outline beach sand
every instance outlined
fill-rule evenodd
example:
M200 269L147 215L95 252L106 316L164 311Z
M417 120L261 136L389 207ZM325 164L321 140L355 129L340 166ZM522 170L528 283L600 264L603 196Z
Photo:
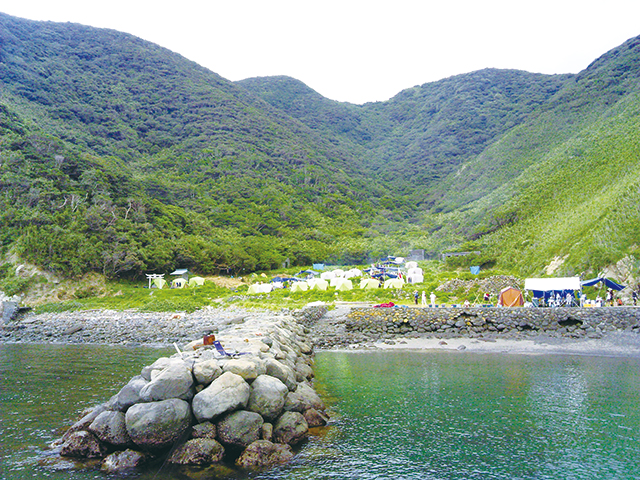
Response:
M541 355L547 354L614 356L625 356L640 357L640 339L637 334L633 333L618 332L609 334L599 339L579 339L550 337L542 335L528 339L501 339L449 338L445 339L433 338L414 338L398 339L392 344L381 342L375 342L375 348L382 350L426 350L447 351L465 353L488 353Z

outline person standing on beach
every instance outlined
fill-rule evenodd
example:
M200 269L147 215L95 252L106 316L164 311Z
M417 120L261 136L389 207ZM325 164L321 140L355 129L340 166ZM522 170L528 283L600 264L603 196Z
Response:
M422 291L421 304L422 307L426 307L427 305L426 291Z
M415 291L414 292L414 301L415 305L418 305L418 302L419 294L417 290Z
M430 295L431 305L431 307L435 307L436 301L436 296L434 292L432 291Z

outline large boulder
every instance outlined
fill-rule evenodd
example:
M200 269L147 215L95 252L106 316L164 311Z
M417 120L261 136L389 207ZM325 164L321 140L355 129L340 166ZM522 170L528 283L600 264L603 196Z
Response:
M217 439L217 430L215 424L207 421L193 426L191 433L191 438L196 438Z
M259 375L251 385L251 392L247 407L248 410L258 413L263 416L266 420L274 420L282 413L288 391L287 387L283 382L276 378L268 375Z
M193 374L197 382L202 385L208 385L222 374L222 369L216 359L206 359L208 360L199 361L194 364L193 369Z
M184 434L191 424L191 411L189 405L186 401L178 399L169 399L162 401L136 404L129 408L125 416L127 432L135 444L146 450L157 450L169 447Z
M251 389L241 376L230 372L225 372L211 383L208 387L194 396L192 404L193 412L198 422L214 419L223 414L241 408L245 408L249 399Z
M239 410L224 417L217 425L218 438L225 444L245 447L259 439L264 421L262 417L257 413L243 410Z
M234 373L240 376L249 383L253 382L257 377L266 373L266 368L264 362L257 358L254 357L250 358L244 358L232 359L225 362L222 368L225 373L228 372Z
M87 458L102 458L106 456L107 452L107 447L96 437L91 433L85 430L82 430L73 432L65 438L65 441L62 445L60 453L63 456Z
M296 375L292 368L273 358L269 358L265 360L266 374L271 376L277 378L285 384L290 391L293 391L297 388Z
M143 367L141 371L141 375L146 381L151 381L153 377L166 368L173 360L168 357L161 357L152 364L148 366Z
M206 465L221 462L224 456L224 447L217 441L213 439L197 438L189 440L185 443L177 448L171 455L168 460L170 463L192 465Z
M309 427L303 415L297 412L285 412L277 421L274 426L274 433L273 431L274 440L278 443L283 443L293 445L298 443L304 439L307 435Z
M294 392L289 392L285 401L284 410L289 411L293 411L302 413L311 408L321 411L325 409L324 403L318 395L313 389L313 388L304 383L300 383Z
M142 387L140 391L140 398L145 402L152 402L175 398L186 400L190 400L193 396L193 376L189 367L183 361L179 360L170 362L162 371L156 375L152 375L151 381Z
M102 441L117 447L123 447L133 444L127 432L125 418L125 414L119 411L106 411L102 413L92 422L88 428L96 437Z
M132 378L110 401L112 408L123 412L133 405L141 402L140 390L149 382L145 378L139 375Z
M90 424L102 413L109 410L106 404L100 404L84 415L81 419L76 422L67 430L62 438L63 443L68 437L68 436L75 432L83 430L87 430Z
M296 374L296 379L299 383L305 380L310 380L313 378L314 374L313 370L310 366L305 363L301 362L297 362L295 366L296 366L295 370Z
M315 427L323 426L327 424L329 420L329 418L324 412L316 410L315 408L311 408L305 411L304 411L303 415L307 423L310 428Z
M293 458L293 453L290 445L279 444L275 444L267 440L257 440L249 445L238 458L236 461L236 465L243 468L261 468L268 467L288 462Z
M107 456L103 461L101 466L101 470L107 473L114 473L132 469L140 466L146 462L148 457L143 453L129 449L122 451L117 451Z

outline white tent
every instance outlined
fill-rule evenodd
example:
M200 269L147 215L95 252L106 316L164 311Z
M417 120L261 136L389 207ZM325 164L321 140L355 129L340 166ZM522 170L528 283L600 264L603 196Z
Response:
M418 267L418 263L414 261L408 261L410 262L406 262L405 267L406 268L409 270L413 268L417 268Z
M353 285L351 281L352 280L344 279L339 279L340 281L335 286L336 290L344 291L353 289Z
M188 283L189 287L201 286L205 283L205 279L202 277L197 276L189 279Z
M386 289L391 288L402 289L404 285L405 281L399 278L391 278L393 279L389 279L384 282L384 288Z
M424 282L424 276L421 274L411 274L413 275L408 275L407 278L408 283L413 284L420 283Z
M531 278L525 279L525 290L534 291L552 291L575 290L581 290L581 286L580 277L574 277L546 278Z
M412 268L408 268L407 273L408 276L415 275L423 275L423 271L421 268L417 267L410 267Z
M290 291L293 292L306 291L309 289L309 285L305 282L296 282L292 284Z
M360 289L375 289L379 288L380 284L380 283L377 279L367 278L366 278L361 280L360 285Z
M345 273L345 271L341 269L336 269L331 272L336 276L334 277L340 277L338 278L344 277Z
M329 271L327 272L323 272L320 277L321 277L322 280L330 280L336 277L335 273L333 271Z
M254 284L249 287L247 294L251 294L268 293L272 291L273 287L271 284Z
M358 277L362 276L362 272L358 269L354 268L355 269L351 269L346 272L345 273L344 278L351 278Z
M329 283L325 280L319 279L314 279L307 282L310 286L310 290L319 290L326 291L328 287Z

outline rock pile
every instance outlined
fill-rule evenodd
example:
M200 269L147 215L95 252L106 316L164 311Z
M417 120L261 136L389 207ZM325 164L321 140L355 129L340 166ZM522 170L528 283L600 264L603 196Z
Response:
M497 296L501 290L507 287L514 287L518 288L521 284L521 280L513 276L500 275L496 275L483 279L464 280L456 278L446 282L436 288L437 291L447 292L451 293L463 287L467 292L477 285L479 291L485 293L489 293L492 295Z
M102 459L102 468L109 472L137 466L159 456L174 464L206 465L231 461L241 467L263 467L287 461L293 457L292 447L305 439L311 427L323 426L328 420L323 402L313 389L312 349L302 327L290 316L245 318L243 322L227 330L221 340L222 350L195 340L171 357L163 357L146 367L106 403L98 406L69 428L56 445L63 456Z
M550 337L567 338L600 338L607 333L622 332L640 333L640 308L630 307L577 308L484 308L480 307L462 308L352 308L348 313L334 317L327 315L311 327L311 334L315 347L322 348L342 347L372 344L376 342L397 340L404 337L415 338L527 338L543 334Z

